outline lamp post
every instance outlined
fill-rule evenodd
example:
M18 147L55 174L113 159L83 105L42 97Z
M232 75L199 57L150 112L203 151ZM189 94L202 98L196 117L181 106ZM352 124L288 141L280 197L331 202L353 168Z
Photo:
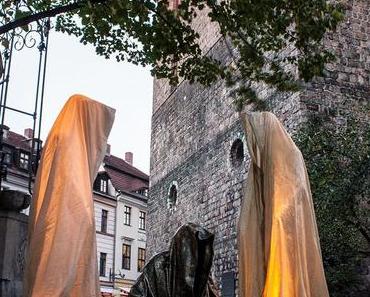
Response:
M120 271L119 271L118 275L117 273L113 273L112 269L110 269L110 271L109 278L111 282L112 280L113 286L113 291L116 288L115 283L116 279L124 279L125 275L125 274ZM118 287L119 291L120 296L121 296L120 287L119 289Z

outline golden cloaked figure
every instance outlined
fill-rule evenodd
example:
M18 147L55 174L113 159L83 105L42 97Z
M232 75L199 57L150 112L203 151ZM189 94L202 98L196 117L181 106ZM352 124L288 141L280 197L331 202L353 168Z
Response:
M92 194L92 186L99 167L105 154L107 139L113 123L115 110L81 95L74 95L66 103L55 122L49 134L43 150L34 188L34 194L32 200L29 225L29 240L24 281L24 297L93 297L100 296L97 262L94 210Z
M251 161L248 177L244 186L244 198L240 216L238 236L239 244L239 279L240 297L329 297L323 267L318 232L315 217L308 176L302 154L277 118L271 112L240 114L246 134Z

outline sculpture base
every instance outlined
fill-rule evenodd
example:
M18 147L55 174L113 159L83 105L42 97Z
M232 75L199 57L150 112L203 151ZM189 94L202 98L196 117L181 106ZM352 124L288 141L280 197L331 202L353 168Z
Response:
M25 252L27 239L28 217L24 214L13 211L0 210L0 297L22 297L23 283L23 276L25 261Z

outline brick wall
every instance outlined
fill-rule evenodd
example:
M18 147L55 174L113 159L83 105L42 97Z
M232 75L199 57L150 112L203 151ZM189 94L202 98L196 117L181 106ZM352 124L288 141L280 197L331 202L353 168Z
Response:
M249 164L249 158L242 129L227 89L221 80L208 88L182 81L177 87L170 89L165 82L154 80L154 88L151 151L150 196L148 204L148 224L150 228L148 232L147 249L149 257L167 248L171 237L179 226L187 222L194 222L200 224L216 234L215 245L214 269L213 274L216 280L220 284L222 272L237 271L236 228L242 196L242 183L246 177ZM345 20L336 33L328 35L324 42L325 46L334 50L339 60L327 66L327 78L317 78L300 93L290 94L281 94L262 86L257 87L259 95L266 99L272 111L277 115L289 132L293 134L304 121L308 113L335 110L334 117L345 118L345 114L353 105L368 104L369 100L370 40L370 3L364 0L348 1L348 8ZM218 39L216 30L211 30L201 17L196 27L202 32L202 43L213 46L207 48L207 54L216 56L226 64L231 60L223 39ZM230 153L232 144L237 137L244 141L244 159L240 165L232 165ZM174 180L178 185L178 195L177 204L170 210L167 206L168 189Z

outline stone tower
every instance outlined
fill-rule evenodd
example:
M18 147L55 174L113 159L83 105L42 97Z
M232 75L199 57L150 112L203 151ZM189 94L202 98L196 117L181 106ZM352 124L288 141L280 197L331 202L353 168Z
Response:
M169 240L179 226L187 222L199 223L216 234L213 274L220 287L227 291L233 290L233 279L237 280L237 223L242 197L242 183L246 177L249 164L249 159L243 131L228 91L223 82L219 81L208 88L182 81L175 87L171 87L163 80L154 80L151 151L150 196L148 203L148 223L150 227L147 240L148 257L167 248ZM259 95L267 100L272 110L292 135L310 112L326 112L334 107L338 110L345 110L349 104L360 104L369 100L370 46L370 2L366 0L348 0L346 16L336 33L328 34L323 43L337 54L337 61L327 66L327 74L325 78L317 78L298 94L281 94L262 86L257 88ZM201 43L205 55L214 55L226 62L232 58L224 39L220 37L215 26L207 21L204 11L194 24L201 36ZM335 117L340 121L340 115ZM237 295L237 281L235 286Z

